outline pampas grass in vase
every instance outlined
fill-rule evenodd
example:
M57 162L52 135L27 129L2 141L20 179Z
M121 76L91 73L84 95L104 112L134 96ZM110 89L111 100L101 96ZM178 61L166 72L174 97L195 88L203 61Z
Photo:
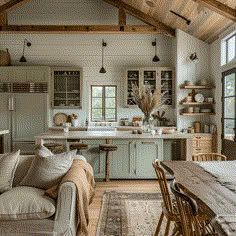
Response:
M143 127L148 126L147 131L151 130L150 129L151 123L150 124L151 113L152 113L154 109L156 109L160 108L163 104L162 100L161 102L161 97L165 94L161 94L161 92L159 88L156 88L156 89L153 94L150 86L146 86L142 85L139 87L135 84L132 85L132 90L133 98L137 105L144 114L143 125L145 126Z

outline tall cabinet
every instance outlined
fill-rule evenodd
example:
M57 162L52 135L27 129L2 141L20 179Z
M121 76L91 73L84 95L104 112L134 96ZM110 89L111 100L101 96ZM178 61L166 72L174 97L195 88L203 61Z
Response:
M150 67L148 68L130 68L126 70L125 83L124 88L125 86L125 106L131 108L137 107L136 106L136 104L133 98L132 89L132 85L134 84L138 86L139 87L142 85L150 87L153 93L158 87L163 95L161 98L163 104L169 106L173 106L174 104L174 72L173 68L167 67Z
M0 74L0 129L8 129L10 132L9 138L6 143L6 151L16 150L21 149L21 154L30 154L34 152L34 145L35 141L34 137L40 133L47 132L49 99L48 92L48 83L50 76L50 71L49 67L35 67L14 66L10 67L1 67Z

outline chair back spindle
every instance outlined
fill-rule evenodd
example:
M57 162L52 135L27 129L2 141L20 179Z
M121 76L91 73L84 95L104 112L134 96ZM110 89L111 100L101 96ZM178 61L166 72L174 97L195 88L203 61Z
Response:
M165 207L168 212L169 215L174 215L173 210L172 202L171 199L169 191L165 174L163 169L160 167L158 159L153 161L153 166L155 170L158 180L158 181L162 195L163 199L163 204L164 202Z
M188 196L181 192L181 191L178 185L174 179L171 184L171 190L175 196L176 198L177 205L180 216L182 232L183 236L201 236L200 222L199 222L197 217L198 215L198 209L196 203Z
M227 159L227 157L221 154L217 153L198 153L200 154L196 154L192 156L192 160L195 161L226 161Z

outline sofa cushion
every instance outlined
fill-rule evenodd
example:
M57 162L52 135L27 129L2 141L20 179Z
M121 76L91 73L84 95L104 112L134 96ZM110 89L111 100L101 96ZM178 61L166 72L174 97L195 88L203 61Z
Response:
M19 186L11 189L11 190L4 193L0 195L0 220L13 220L36 219L42 219L47 218L51 216L55 213L55 204L56 204L54 200L44 195L44 190L32 187L23 186Z
M18 151L13 153L9 153L5 154L0 157L0 193L2 193L11 189L14 177L14 176L19 159L20 150Z
M30 186L44 189L48 189L55 185L59 183L63 177L71 167L76 150L68 152L53 155L46 147L41 146L36 152L36 156L33 160L29 170L27 174L21 182L20 185L26 186Z

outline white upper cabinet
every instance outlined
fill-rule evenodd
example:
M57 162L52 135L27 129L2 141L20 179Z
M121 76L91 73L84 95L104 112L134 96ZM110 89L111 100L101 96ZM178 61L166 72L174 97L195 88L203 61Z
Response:
M161 99L162 99L162 103L165 105L170 106L174 105L174 71L172 68L166 67L151 67L149 68L131 68L126 70L125 80L124 89L125 87L124 96L125 100L125 104L123 104L127 107L132 108L138 107L137 106L133 98L132 91L132 85L135 84L139 87L142 85L146 86L150 86L150 87L153 93L158 87L163 95Z
M3 82L49 82L50 76L50 68L45 66L7 66L5 67L1 67L0 70L0 81Z

